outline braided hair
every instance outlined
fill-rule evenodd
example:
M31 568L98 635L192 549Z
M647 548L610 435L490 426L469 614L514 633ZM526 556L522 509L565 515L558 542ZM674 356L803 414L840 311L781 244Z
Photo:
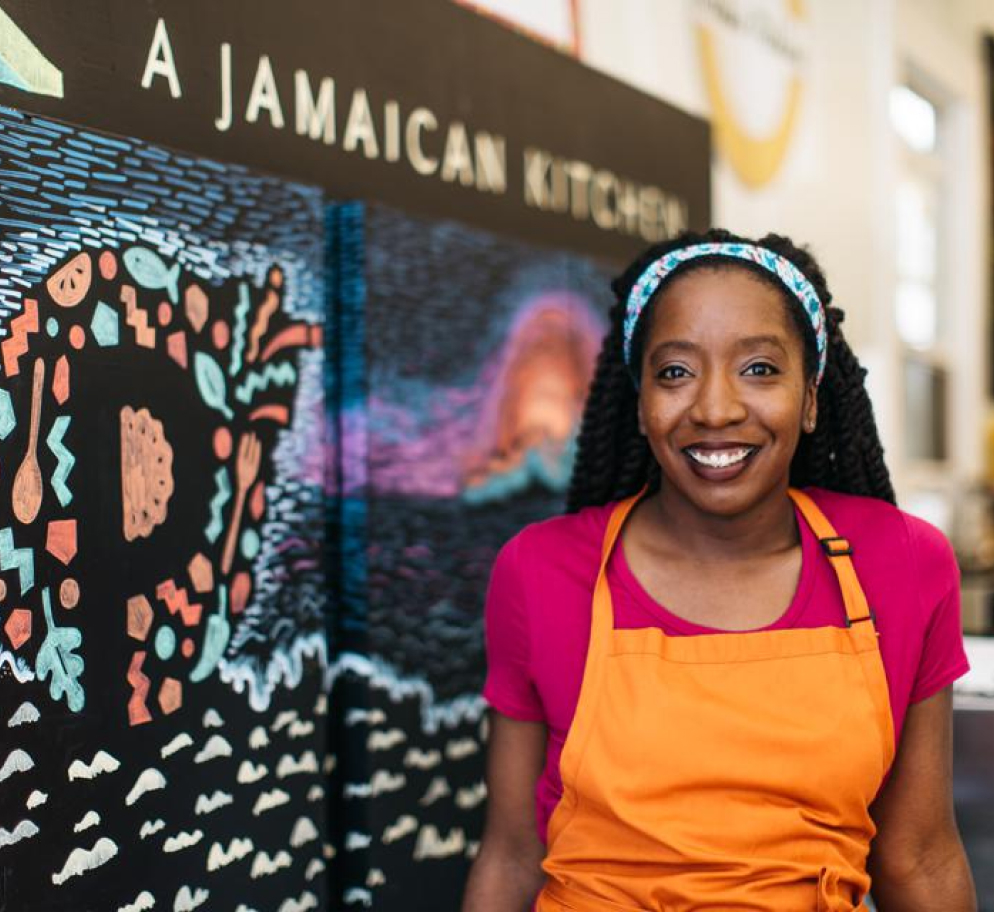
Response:
M817 392L818 421L814 432L802 435L790 465L789 481L793 487L817 486L840 492L875 497L895 504L895 496L864 380L866 373L841 333L844 311L830 305L832 298L821 269L809 251L797 247L787 238L772 233L755 242L726 231L714 229L702 234L688 232L649 248L611 284L617 300L609 315L610 324L599 357L581 422L576 459L567 496L567 512L575 512L588 505L600 505L636 494L647 483L651 493L658 490L662 482L660 468L638 426L637 409L638 393L623 355L623 325L628 294L643 271L660 256L675 249L706 242L755 243L790 260L813 285L826 311L827 359L825 372ZM673 275L683 275L696 268L746 269L780 293L804 345L804 376L814 378L817 368L817 352L814 331L792 296L770 272L747 262L703 255L680 266ZM640 365L644 340L654 308L668 282L668 276L641 315L632 340L632 365Z

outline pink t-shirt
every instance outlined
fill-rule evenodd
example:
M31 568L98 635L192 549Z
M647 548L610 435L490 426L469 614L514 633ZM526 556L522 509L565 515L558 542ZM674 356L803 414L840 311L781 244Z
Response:
M537 829L544 842L549 818L561 795L560 756L577 702L589 638L591 603L604 531L613 503L529 525L502 547L492 571L485 612L488 675L482 695L495 710L514 719L544 722L548 728L547 761L536 790ZM807 491L838 532L852 543L854 568L876 617L898 744L908 704L930 697L968 671L960 620L959 572L950 544L937 528L880 500L809 487ZM802 543L802 567L796 592L784 614L767 628L844 626L845 610L835 573L809 526L795 507ZM619 539L607 568L617 628L661 627L670 636L722 633L677 617L653 600L630 571Z

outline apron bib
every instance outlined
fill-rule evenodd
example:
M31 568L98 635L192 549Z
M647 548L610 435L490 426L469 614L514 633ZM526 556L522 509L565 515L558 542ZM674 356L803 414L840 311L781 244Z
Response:
M874 621L850 560L848 547L807 494L790 488L790 496L819 539L837 574L847 614L846 626L667 637L660 628L616 629L605 569L623 524L641 494L618 503L608 522L593 600L591 635L579 699L560 761L563 793L549 823L548 852L543 867L549 878L536 903L537 912L687 912L700 909L852 912L869 889L866 861L875 827L868 811L894 755L894 736L887 684Z

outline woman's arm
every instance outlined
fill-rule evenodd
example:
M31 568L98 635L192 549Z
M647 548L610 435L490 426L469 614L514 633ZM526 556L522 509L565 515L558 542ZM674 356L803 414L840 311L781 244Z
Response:
M470 872L462 906L463 912L528 912L546 878L539 865L545 855L545 847L537 835L535 812L535 787L545 762L546 728L542 723L517 721L492 710L491 714L486 776L488 792L486 824L479 852Z
M871 892L880 912L917 912L941 907L946 912L974 912L977 908L974 885L955 821L952 792L952 690L949 686L933 696L909 707L896 760L890 778L871 809L879 831L871 846L869 870L873 879Z

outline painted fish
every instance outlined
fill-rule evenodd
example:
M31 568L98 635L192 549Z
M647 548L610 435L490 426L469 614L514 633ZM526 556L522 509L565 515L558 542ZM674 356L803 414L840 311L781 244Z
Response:
M179 262L170 269L156 253L146 248L133 247L124 252L123 258L125 265L139 285L153 290L166 289L170 300L174 305L179 302L178 281L181 268Z

